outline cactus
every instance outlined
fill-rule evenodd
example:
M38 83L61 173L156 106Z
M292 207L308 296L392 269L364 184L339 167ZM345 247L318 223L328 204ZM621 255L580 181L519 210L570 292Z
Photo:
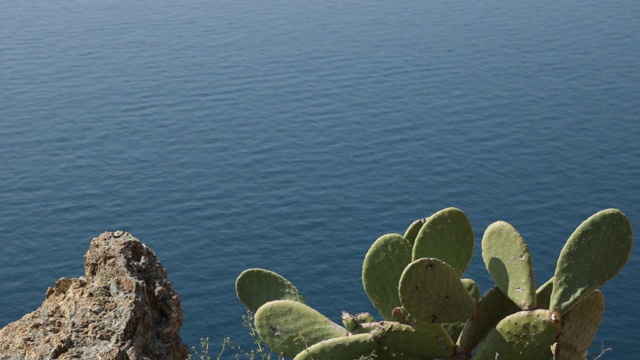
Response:
M423 218L421 219L415 220L414 222L410 224L410 225L405 232L404 237L406 239L411 243L411 246L413 246L416 238L425 222L426 222L428 218Z
M278 300L290 300L304 303L304 299L295 286L282 276L274 272L263 269L256 268L252 269L248 269L242 272L237 279L235 286L237 295L242 304L255 314L258 308L269 301Z
M401 277L398 291L403 306L416 320L427 323L445 323L465 321L475 312L475 303L458 277L454 269L446 263L434 258L422 258L411 263L406 267Z
M438 212L427 218L416 238L413 248L413 261L424 257L437 258L445 262L455 270L458 276L462 276L469 264L473 255L475 240L474 232L470 222L465 214L460 210L456 208L448 208Z
M373 323L376 321L369 313L361 313L354 315L352 315L344 311L343 310L341 317L344 326L349 332L353 333L357 331L362 324Z
M473 279L464 278L460 280L467 292L470 296L475 302L479 301L481 296L480 290L477 284Z
M506 317L493 329L489 333L485 339L478 348L473 358L477 360L512 359L530 360L549 359L552 355L550 348L560 332L560 317L555 313L548 310L541 309L530 311L521 311Z
M494 286L486 292L478 302L476 314L466 322L456 344L460 347L460 352L464 354L471 354L472 351L488 333L492 329L498 324L500 320L520 310L520 308L514 303L496 286Z
M604 311L604 296L601 291L596 290L587 295L570 310L562 319L562 328L559 342L554 349L556 360L584 359L601 321Z
M591 216L578 227L570 237L562 250L557 262L549 309L565 314L584 296L604 284L616 275L626 264L630 256L633 242L631 225L626 217L619 209L605 209Z
M480 292L479 288L477 284L474 280L470 279L461 279L461 282L474 302L478 302L480 299ZM446 323L442 325L452 339L458 339L463 329L466 322L462 322Z
M306 348L321 341L347 335L349 334L347 330L332 322L326 317L307 305L292 300L275 300L267 303L260 307L255 315L255 325L261 339L271 348L275 351L290 356L294 356Z
M374 306L385 320L402 320L393 315L393 309L402 305L401 304L397 289L400 278L404 269L411 261L411 252L412 250L410 242L400 235L396 234L389 234L381 237L376 240L367 253L363 264L362 277L362 281L364 289Z
M550 299L553 288L554 276L545 283L539 287L536 291L536 299L537 307L540 308L546 309L550 308Z
M368 313L351 314L342 311L343 328L307 305L297 289L285 278L268 270L250 269L243 272L236 281L236 291L241 302L255 314L255 325L260 338L275 351L298 360L342 359L347 360L362 358L421 360L431 359L466 360L504 359L547 360L586 359L586 353L598 327L604 311L604 296L597 288L615 276L624 266L629 258L633 240L631 226L623 213L615 209L604 210L593 215L577 228L568 240L560 255L554 276L536 290L532 262L527 245L512 225L502 221L491 224L485 232L482 241L482 257L488 271L496 284L481 297L477 284L471 279L459 279L469 264L474 245L474 232L466 216L459 209L449 208L412 223L404 234L388 234L377 239L366 254L362 270L362 280L365 291L384 320L378 322Z
M486 268L500 290L504 293L523 310L529 310L536 306L536 292L532 261L527 245L523 239L513 226L503 221L499 221L492 224L486 229L482 241L482 255Z
M347 337L342 337L326 340L310 346L299 353L295 356L294 360L325 360L348 359L356 359L361 355L378 354L383 351L382 345L375 341L370 334L360 334Z
M383 328L370 334L393 354L400 354L421 359L428 358L448 358L454 353L455 345L441 324L415 324L413 326L397 323L386 323L387 328Z

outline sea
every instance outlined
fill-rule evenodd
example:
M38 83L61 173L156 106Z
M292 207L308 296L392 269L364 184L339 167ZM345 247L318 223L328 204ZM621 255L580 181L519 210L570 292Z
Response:
M531 250L537 285L551 277L564 242L581 222L602 208L620 208L640 230L640 2L633 0L448 1L136 0L0 0L0 328L37 308L57 278L83 276L83 256L93 238L106 231L125 230L155 250L183 304L184 320L180 336L191 346L208 337L214 354L227 336L250 349L251 340L241 321L245 311L234 293L234 280L244 269L258 267L275 271L294 283L310 305L339 323L341 312L375 312L361 285L362 261L370 245L382 234L403 232L412 221L451 206L465 211L476 232L475 258L464 276L475 279L484 293L492 284L479 254L483 230L498 219L510 222L522 235ZM606 349L603 359L636 359L640 341L640 256L636 244L625 270L603 287L607 308L590 352L593 358Z

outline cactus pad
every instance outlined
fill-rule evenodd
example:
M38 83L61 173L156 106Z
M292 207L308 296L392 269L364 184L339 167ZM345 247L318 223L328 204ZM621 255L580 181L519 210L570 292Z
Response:
M428 218L422 218L424 219L419 219L410 224L410 225L405 232L404 237L410 242L412 246L415 242L415 240L420 230Z
M537 307L544 309L549 309L551 292L552 292L554 279L552 276L548 281L539 287L536 291L536 297Z
M348 359L356 359L361 356L365 356L373 354L377 354L383 351L382 346L377 342L368 334L359 334L346 337L335 338L323 341L308 347L295 356L294 360L325 360Z
M584 296L604 284L616 275L626 264L630 256L633 242L631 225L626 216L618 209L607 209L592 215L579 226L570 237L562 250L557 263L550 303L550 309L564 315Z
M520 308L507 297L501 290L494 286L486 292L478 302L476 314L466 322L462 331L458 339L457 344L463 354L469 354L487 334L491 330L498 324L500 320L520 310Z
M531 256L524 240L512 225L503 221L499 221L492 224L486 229L482 241L482 255L486 268L500 290L523 310L533 309L536 305L535 282Z
M254 268L243 271L238 277L235 284L236 292L239 299L246 308L255 313L259 307L267 302L275 300L290 300L304 303L304 299L295 286L282 276L274 272L264 269Z
M468 293L475 302L479 301L481 296L480 291L480 290L477 284L474 280L466 278L462 279L461 280L461 281Z
M475 236L471 223L465 214L460 210L456 208L448 208L437 212L428 218L420 230L416 238L413 249L412 258L414 260L427 257L432 258L437 258L449 264L455 271L460 278L465 271L472 258L475 242Z
M402 320L393 316L393 309L401 305L400 299L398 293L398 286L400 278L404 269L411 261L411 244L402 236L398 234L387 234L377 239L367 253L363 264L362 277L362 281L365 291L374 306L385 320Z
M479 301L480 297L480 293L479 288L474 280L470 279L460 279L463 285L471 297L475 302ZM463 328L466 322L457 322L455 323L448 323L442 324L445 329L449 335L453 339L458 339Z
M603 292L596 290L587 295L570 310L562 319L562 327L560 340L555 348L555 359L559 360L586 359L587 352L602 319L605 304Z
M401 355L403 359L407 356L423 359L426 358L449 358L453 353L455 349L455 345L441 324L415 324L413 327L408 325L397 323L385 322L385 326L381 329L371 333L376 340L387 348L392 354Z
M287 356L294 356L306 348L322 341L342 336L346 336L349 334L345 329L331 321L323 315L307 305L292 300L275 300L267 303L260 307L255 314L255 325L260 337L270 348L279 353L283 353Z
M473 356L473 360L515 359L526 360L544 360L552 358L551 347L560 331L560 318L557 313L542 309L530 311L521 311L508 316L498 323L496 327L490 331Z
M475 302L470 296L453 268L441 260L432 258L422 258L411 263L407 266L402 274L398 291L403 306L416 321L427 323L444 323L465 321L475 313Z

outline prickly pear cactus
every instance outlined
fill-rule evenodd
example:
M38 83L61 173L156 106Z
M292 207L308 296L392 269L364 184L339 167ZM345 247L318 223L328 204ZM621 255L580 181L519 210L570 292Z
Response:
M237 296L244 306L254 313L264 304L270 301L277 300L290 300L304 303L304 299L295 286L285 278L274 272L264 269L254 268L243 271L237 279L235 284Z
M255 325L261 339L272 349L287 356L294 356L308 347L325 340L348 335L348 331L330 320L312 308L299 302L287 300L275 300L267 303L260 307L255 314Z
M474 302L478 302L481 296L479 287L475 281L471 279L461 279L461 282ZM445 329L451 338L455 340L458 339L464 327L466 322L462 322L446 323L442 324Z
M496 286L494 286L486 292L478 302L476 314L466 321L457 342L461 353L470 355L483 338L504 318L520 310L520 308L514 303Z
M397 290L400 278L405 268L411 261L411 254L412 248L410 242L402 236L398 234L389 234L381 237L376 240L367 253L363 264L362 281L365 291L376 309L385 320L391 320L402 321L392 312L395 308L401 306L399 295Z
M476 282L472 279L466 278L461 279L461 281L467 292L470 296L475 302L479 301L481 297L480 289Z
M346 337L342 337L326 340L310 346L300 352L295 356L294 360L325 360L348 359L357 359L364 354L369 355L378 355L384 352L383 346L375 340L368 334L359 334Z
M446 263L453 268L459 277L465 272L472 258L475 242L475 235L471 223L465 214L460 210L456 208L447 208L436 213L426 219L417 236L413 248L413 260L424 258L437 258Z
M604 210L593 215L575 230L561 252L554 276L536 290L531 258L527 245L512 225L500 221L490 225L485 232L482 241L482 256L489 274L496 284L482 296L475 281L460 278L468 266L474 246L474 232L466 216L459 209L448 208L411 224L404 235L388 234L377 239L366 254L361 278L367 295L384 320L378 322L368 313L351 314L342 311L343 328L305 304L298 290L284 277L265 269L249 269L240 274L236 282L236 292L241 302L255 314L255 325L260 338L274 351L299 360L353 360L365 358L419 360L439 359L456 360L487 360L504 359L541 360L584 360L604 312L604 296L597 288L615 276L625 265L630 255L633 240L631 226L623 213L615 209Z
M589 347L592 342L603 316L605 303L603 293L598 290L596 290L587 295L570 310L562 319L562 328L560 338L554 349L556 360L586 359Z
M415 240L425 222L426 222L428 218L425 218L416 220L413 223L412 222L405 232L404 236L411 244L411 246L413 246L415 242Z
M397 323L386 323L383 328L371 333L373 337L393 354L414 357L422 359L427 358L448 358L455 352L455 345L443 327L439 324L416 324L413 326Z
M499 322L496 328L492 329L477 349L473 359L478 360L513 359L532 360L548 359L552 356L551 347L560 332L560 318L558 314L550 311L541 309L530 311L521 311L508 316Z
M409 264L405 269L400 280L399 290L400 298L403 306L416 320L426 323L447 323L464 321L473 315L475 311L475 303L458 277L454 269L446 263L438 259L432 258L422 258Z
M550 308L550 299L553 288L554 277L552 277L545 283L539 287L536 291L536 297L537 307L540 308L546 309Z
M626 264L630 256L633 242L631 225L627 218L619 209L605 209L591 216L580 225L570 237L562 250L557 262L550 302L550 309L565 314L584 296L604 284L616 275Z
M536 291L532 260L527 244L513 226L503 221L499 221L492 224L486 229L482 241L482 256L486 267L490 275L502 292L506 295L523 310L528 310L536 307Z

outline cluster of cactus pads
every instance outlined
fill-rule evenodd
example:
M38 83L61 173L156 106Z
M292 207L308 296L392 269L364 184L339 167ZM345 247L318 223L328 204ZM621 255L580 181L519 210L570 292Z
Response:
M460 209L448 208L411 224L404 235L389 234L376 239L364 258L362 280L365 291L383 319L377 322L369 313L351 314L342 312L342 327L307 305L298 290L284 277L265 269L249 269L241 273L236 282L236 291L239 299L255 316L255 325L262 340L275 351L295 360L351 360L374 355L376 359L404 359L547 360L584 359L604 313L604 295L597 289L612 278L624 267L630 256L633 241L631 226L626 216L618 209L607 209L594 214L581 224L569 238L559 256L554 276L537 289L535 281L531 257L527 244L513 226L503 221L494 222L485 231L482 240L482 258L495 285L481 296L476 281L460 278L470 263L474 250L475 238L473 229L466 215Z

